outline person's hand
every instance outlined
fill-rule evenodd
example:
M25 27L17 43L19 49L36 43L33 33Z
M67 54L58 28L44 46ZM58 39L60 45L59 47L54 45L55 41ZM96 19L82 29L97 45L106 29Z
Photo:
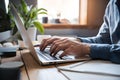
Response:
M50 45L56 40L61 39L59 38L52 38L54 37L50 38L43 39L40 45L40 50L43 51L44 51L45 48Z
M56 38L50 38L48 39L44 39L42 42L41 47L40 45L42 52L46 47L47 46L51 44L50 50L50 54L53 56L55 56L57 53L58 52L62 50L64 52L59 56L62 57L66 55L75 55L77 57L82 57L90 53L90 46L88 44L79 42L77 41L70 40L65 38L66 39Z
M76 57L83 57L90 53L90 48L89 44L83 43L80 42L67 39L58 39L60 40L56 40L51 44L50 53L51 51L51 55L55 56L57 53L58 52L62 50L64 52L59 56L62 57L68 55L74 55Z
M67 43L68 45L68 47L64 49L64 52L60 55L61 59L63 56L69 55L73 55L77 58L82 57L84 57L90 53L90 45L85 43L77 43L72 41ZM55 53L53 52L53 54L57 54Z
M54 43L52 42L56 42L58 40L66 39L68 37L64 37L54 36L53 37L45 39L43 39L40 45L40 50L43 51L44 51L45 48L50 45ZM74 40L74 41L78 39L74 38L69 38L70 40Z

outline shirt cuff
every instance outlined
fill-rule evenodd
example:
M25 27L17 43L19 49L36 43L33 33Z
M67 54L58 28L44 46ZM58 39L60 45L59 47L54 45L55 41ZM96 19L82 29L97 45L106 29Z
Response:
M77 37L77 39L78 39L82 42L88 43L92 43L90 39L88 38Z
M108 44L90 44L90 57L93 59L100 59L109 60L110 58L110 45Z

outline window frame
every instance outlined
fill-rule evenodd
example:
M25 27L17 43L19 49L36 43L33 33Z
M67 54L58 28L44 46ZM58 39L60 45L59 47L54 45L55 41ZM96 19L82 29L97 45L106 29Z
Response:
M79 0L79 16L78 16L78 24L54 24L54 23L47 23L45 24L43 23L44 28L46 28L46 29L51 29L51 28L54 28L54 29L69 29L69 28L78 29L78 28L88 28L88 26L87 26L87 5L88 5L87 3L88 3L88 0ZM84 20L82 20L83 17L82 16L83 13L85 13L84 17L86 18ZM83 9L82 8L83 6L85 7L85 10L83 11ZM82 11L82 14L81 14L81 11ZM85 3L85 5L83 5ZM84 12L84 11L86 11ZM38 4L38 3L37 3Z

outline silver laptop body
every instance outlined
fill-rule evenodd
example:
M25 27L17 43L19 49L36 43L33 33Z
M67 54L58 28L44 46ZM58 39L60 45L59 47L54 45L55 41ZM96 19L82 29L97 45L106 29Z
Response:
M45 52L41 52L38 48L36 50L34 47L30 38L29 37L29 36L21 20L18 14L16 9L12 3L10 1L10 6L13 17L14 15L15 22L19 32L20 32L21 35L24 42L30 51L30 53L37 62L41 65L45 65L56 64L60 63L71 62L80 61L89 60L89 58L88 57L84 58L77 59L73 58L75 59L71 58L69 58L61 59L53 57L50 56L49 53ZM47 54L48 57L46 57ZM50 59L48 58L51 57Z

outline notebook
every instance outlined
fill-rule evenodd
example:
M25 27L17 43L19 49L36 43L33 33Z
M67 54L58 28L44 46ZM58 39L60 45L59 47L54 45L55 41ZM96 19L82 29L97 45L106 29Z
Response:
M28 34L19 16L16 9L12 3L10 1L10 6L12 14L14 17L15 22L19 32L20 32L21 35L24 42L30 51L30 53L37 62L41 65L47 65L61 63L69 62L80 61L88 60L91 58L87 57L81 58L80 59L76 59L72 56L67 56L66 58L66 56L62 59L61 59L57 57L52 57L48 54L51 54L49 52L49 48L46 48L47 51L42 52L38 49L40 48L34 48L34 47L31 40L30 39ZM56 54L59 54L63 51L61 51Z
M80 73L89 74L100 75L109 76L120 77L120 71L119 67L120 69L120 64L115 64L109 61L99 60L92 60L88 61L85 61L77 63L70 65L64 66L57 68L60 70L72 72Z

